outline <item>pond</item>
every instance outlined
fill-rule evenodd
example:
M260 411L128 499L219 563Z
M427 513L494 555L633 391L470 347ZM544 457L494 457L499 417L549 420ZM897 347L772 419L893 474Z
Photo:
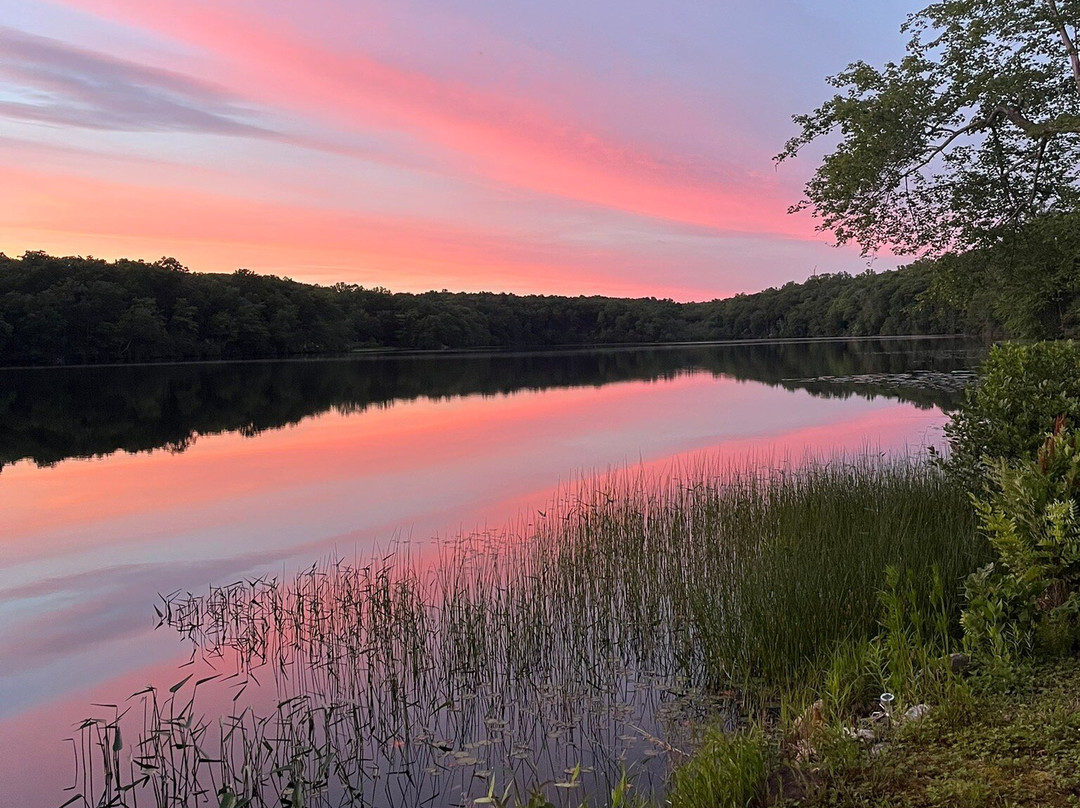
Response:
M138 805L217 803L223 772L264 780L266 805L297 798L289 788L308 788L308 803L399 806L471 804L514 783L545 782L572 805L632 769L647 783L663 781L665 759L701 710L723 710L687 667L667 666L665 654L624 654L621 646L654 642L647 636L577 636L581 654L531 634L521 610L548 608L510 586L523 569L546 584L544 604L567 579L541 572L532 543L614 486L650 486L698 467L717 474L750 462L776 466L839 453L903 454L941 443L945 413L983 349L961 340L897 340L685 346L510 354L367 356L311 361L0 370L0 776L7 805L56 806L77 795L133 800L115 788L153 771L156 794L140 795Z

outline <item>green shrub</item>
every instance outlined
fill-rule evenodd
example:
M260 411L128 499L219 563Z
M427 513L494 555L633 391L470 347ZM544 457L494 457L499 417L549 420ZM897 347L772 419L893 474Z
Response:
M980 488L989 470L985 458L1015 459L1032 456L1060 416L1066 416L1074 425L1080 417L1080 345L1069 342L1043 342L1026 345L1012 343L993 346L980 374L980 384L968 390L963 403L945 429L952 452L946 467L974 488Z
M966 584L967 604L962 616L966 645L984 660L1009 667L1018 657L1033 651L1056 656L1071 652L1077 645L1080 607L1080 514L1077 507L1080 496L1080 432L1064 429L1060 420L1054 434L1046 439L1035 460L999 461L991 465L991 488L985 499L974 499L981 527L997 559L970 576Z

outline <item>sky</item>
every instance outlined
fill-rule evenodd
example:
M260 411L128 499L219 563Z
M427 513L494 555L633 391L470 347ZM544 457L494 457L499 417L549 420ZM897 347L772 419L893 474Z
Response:
M29 250L115 259L172 256L196 271L229 272L241 267L312 283L348 282L406 292L440 289L712 299L804 279L814 273L892 268L893 257L863 258L852 248L836 248L808 214L787 215L816 164L813 152L776 167L771 159L797 130L790 118L829 97L825 78L856 59L879 63L903 53L899 25L917 4L885 0L241 0L0 0L0 251L15 257Z

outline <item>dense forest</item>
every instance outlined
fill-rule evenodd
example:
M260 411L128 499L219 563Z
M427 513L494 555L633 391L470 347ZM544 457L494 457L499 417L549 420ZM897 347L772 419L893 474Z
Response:
M340 353L367 348L425 349L532 348L577 345L743 339L957 333L972 329L958 309L921 300L930 282L930 271L919 266L883 273L821 275L764 292L701 303L677 303L671 300L440 292L405 294L347 284L318 286L241 269L231 274L193 273L172 258L153 262L51 256L32 251L17 259L0 254L0 364L57 364L299 356Z

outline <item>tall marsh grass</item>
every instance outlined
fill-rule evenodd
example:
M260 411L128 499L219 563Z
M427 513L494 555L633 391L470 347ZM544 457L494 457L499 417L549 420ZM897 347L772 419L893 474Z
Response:
M561 492L549 506L514 528L441 542L434 562L397 551L364 565L330 560L286 580L260 579L164 599L160 620L194 642L195 655L232 666L230 714L208 718L197 708L191 684L142 694L144 726L123 732L135 742L128 776L118 757L119 720L92 720L84 730L102 739L110 754L82 755L83 773L109 763L84 793L88 805L126 805L134 793L161 807L180 795L224 795L242 805L313 804L436 805L547 786L568 805L626 788L626 765L644 767L693 743L693 718L720 713L728 727L740 724L751 704L835 665L838 648L860 647L878 632L887 568L910 582L910 595L954 612L962 578L986 556L967 501L939 472L924 462L867 456L820 463L681 467L656 476L636 470L597 478ZM247 705L240 696L250 679L273 695ZM452 769L468 771L450 790L438 777ZM712 736L705 742L724 752L724 743Z
M985 557L984 541L976 536L971 507L963 493L922 462L862 457L800 467L694 468L662 477L624 476L615 487L584 487L553 517L540 521L512 564L522 571L496 624L506 633L520 637L522 627L535 644L570 639L582 644L597 637L645 662L713 687L748 681L777 683L800 677L829 657L837 642L873 636L879 625L879 598L889 566L912 579L915 597L931 597L935 572L948 584L946 609L959 600L961 579Z

